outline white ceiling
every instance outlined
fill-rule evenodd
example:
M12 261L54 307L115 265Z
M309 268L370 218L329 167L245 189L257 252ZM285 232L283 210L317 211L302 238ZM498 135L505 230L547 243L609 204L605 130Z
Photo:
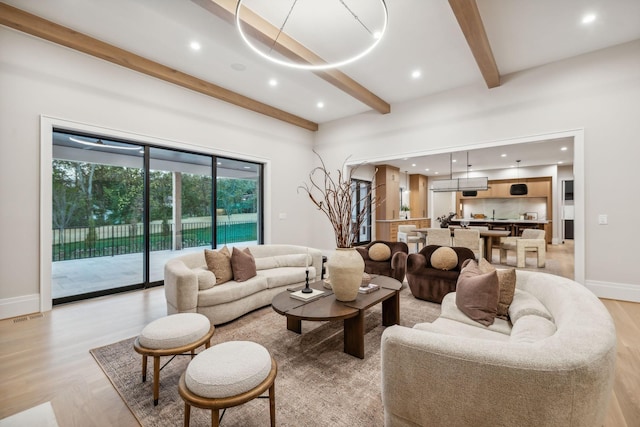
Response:
M386 160L382 163L398 167L401 172L446 178L451 174L466 173L468 164L469 176L483 176L482 171L500 170L518 167L525 168L552 165L572 166L574 159L574 147L573 138L560 138L542 141L482 148L472 150L424 156Z
M369 111L370 108L308 71L290 69L269 63L245 46L234 27L190 0L2 0L6 3L176 69L317 123L322 123ZM387 33L375 50L363 59L340 70L390 104L392 113L394 104L461 86L474 85L487 88L447 0L387 0L389 19ZM501 76L640 38L640 0L476 0ZM314 0L318 5L316 19L305 27L322 36L310 38L343 49L350 46L345 35L334 29L337 21L332 19L329 29L321 27L322 12L330 0ZM268 4L269 11L290 8L293 0L245 0L245 5ZM355 9L369 5L379 6L376 0L343 0ZM586 13L596 13L596 19L591 25L582 25L581 20ZM194 52L189 46L192 41L198 41L203 49ZM418 68L423 73L419 79L412 79L410 73ZM278 79L278 86L269 86L268 80ZM318 101L324 102L324 109L317 108ZM241 64L244 71L236 71L237 64Z

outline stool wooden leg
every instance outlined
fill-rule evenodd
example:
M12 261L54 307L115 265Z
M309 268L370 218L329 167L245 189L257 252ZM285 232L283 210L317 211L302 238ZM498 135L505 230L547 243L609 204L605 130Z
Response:
M274 382L269 389L269 395L270 415L271 427L275 427L276 426L275 411L275 382Z
M195 355L195 349L193 349L190 351L191 357L191 359L193 359Z
M219 427L219 409L212 409L212 427Z
M153 388L153 392L154 406L158 406L159 394L159 381L160 361L160 357L158 356L154 356L154 371Z
M190 412L191 406L187 403L185 401L184 418L184 427L189 427L190 423Z
M144 355L142 357L142 382L146 382L147 370L147 357L148 356Z

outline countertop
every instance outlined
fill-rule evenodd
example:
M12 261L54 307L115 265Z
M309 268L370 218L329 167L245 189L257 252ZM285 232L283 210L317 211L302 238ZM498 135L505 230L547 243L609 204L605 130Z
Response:
M498 223L509 224L513 223L526 224L547 224L552 221L546 220L531 220L509 219L496 219L486 218L482 219L472 218L457 218L452 220L449 222L454 222L458 223L462 221L467 221L470 223Z
M431 218L426 217L422 217L416 218L412 217L408 219L400 219L380 220L376 220L376 222L384 223L401 222L410 221L423 220L427 220Z

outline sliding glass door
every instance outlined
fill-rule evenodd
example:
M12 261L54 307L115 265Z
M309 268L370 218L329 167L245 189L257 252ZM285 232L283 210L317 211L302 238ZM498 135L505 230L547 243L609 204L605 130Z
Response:
M144 159L142 146L60 132L54 132L53 149L52 206L53 236L52 295L54 303L72 300L75 296L84 294L99 295L115 289L125 290L134 288L144 282L143 256L144 238L143 231Z
M52 188L53 257L52 261L52 296L54 304L162 284L164 265L169 259L188 253L223 245L245 246L262 242L263 230L262 219L263 179L262 164L134 143L98 136L56 130L53 135Z
M218 158L216 165L216 238L217 246L255 244L262 241L262 223L261 210L262 165L255 163L224 158Z
M214 220L212 213L213 208L212 201L212 157L210 156L151 147L149 151L149 237L150 246L149 255L150 273L149 282L154 283L163 281L163 267L165 262L179 253L198 251L212 247L212 224Z

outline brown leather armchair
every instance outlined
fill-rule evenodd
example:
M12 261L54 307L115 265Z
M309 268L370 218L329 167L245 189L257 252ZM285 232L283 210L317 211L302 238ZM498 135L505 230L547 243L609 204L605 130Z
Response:
M431 256L435 250L442 246L437 245L426 245L419 253L407 255L407 269L406 274L409 287L414 297L425 300L437 303L441 303L444 296L448 293L455 291L458 277L464 261L468 259L475 259L474 252L468 248L462 247L452 247L458 257L458 264L452 270L442 270L434 268L431 264Z
M378 241L373 241L364 246L359 246L355 248L365 261L365 273L383 275L393 278L401 282L404 280L406 271L406 263L408 251L408 247L406 243L402 242ZM375 261L369 258L369 248L377 243L381 243L387 245L391 250L391 256L389 260L383 261Z

